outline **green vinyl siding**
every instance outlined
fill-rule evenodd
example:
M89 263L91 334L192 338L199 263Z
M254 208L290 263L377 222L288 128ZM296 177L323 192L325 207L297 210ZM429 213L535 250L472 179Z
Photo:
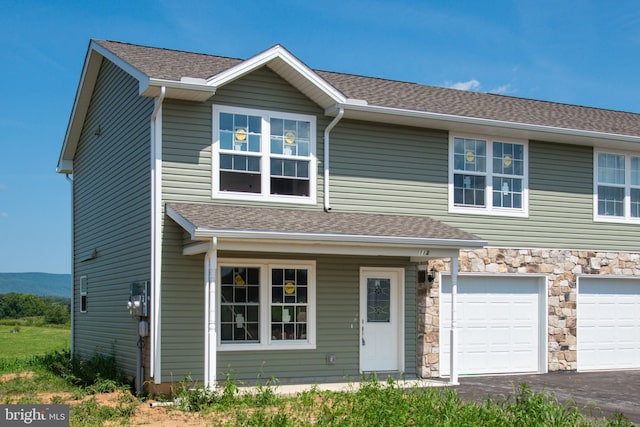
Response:
M594 222L593 217L593 148L589 147L536 141L529 141L529 217L452 213L448 212L448 133L433 130L379 125L371 123L344 120L332 131L331 146L331 203L333 211L346 211L428 216L477 235L488 241L489 246L524 248L548 248L602 250L637 250L637 242L640 237L640 226L629 224Z
M211 158L212 132L212 103L232 106L302 114L314 115L318 118L316 139L317 143L316 157L322 159L322 131L330 121L315 104L269 69L262 68L217 90L216 94L209 102L197 103L166 100L163 105L163 201L169 202L214 203L237 203L229 200L212 200L213 188ZM317 184L319 207L322 201L322 168L319 164ZM315 207L307 205L307 209ZM248 205L252 202L242 202Z
M73 188L74 216L74 280L75 305L74 352L84 357L90 357L96 352L115 355L117 364L129 374L134 375L138 336L136 322L129 314L126 308L131 282L149 280L150 252L150 182L149 119L152 109L152 100L138 96L137 82L108 61L104 61L100 70L74 160ZM80 313L79 281L81 276L87 276L87 313ZM95 259L86 259L94 250L98 251Z
M397 126L385 126L360 121L343 120L332 132L330 150L331 154L330 167L331 171L330 186L331 204L334 211L342 210L369 213L421 215L445 214L447 204L447 136L445 132Z
M299 256L295 254L270 254L218 253L219 257L229 258L286 259L316 260L316 350L287 350L219 351L217 357L217 378L222 381L228 375L235 380L246 381L274 378L284 381L300 378L359 378L359 278L361 266L405 267L405 371L412 376L416 370L416 279L415 266L400 258L367 257ZM165 242L165 264L163 268L163 290L162 381L178 381L189 375L195 380L203 380L204 373L204 259L202 255L189 257L181 255L177 248L181 238L179 227L173 224L169 226ZM336 362L333 366L326 363L326 354L335 354Z
M597 222L593 221L593 149L589 147L534 141L529 142L529 218L519 218L477 215L451 215L447 218L440 218L451 224L476 234L488 240L490 246L523 248L544 248L598 250L624 250L637 251L637 243L640 238L640 229L637 225Z

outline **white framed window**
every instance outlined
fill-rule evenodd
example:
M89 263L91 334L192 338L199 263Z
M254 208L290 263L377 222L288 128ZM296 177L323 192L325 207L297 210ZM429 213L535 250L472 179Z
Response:
M282 202L316 204L317 165L316 148L316 116L225 106L213 105L213 138L212 153L213 197L220 198L246 200L265 200Z
M481 136L451 135L449 145L449 212L502 215L509 216L528 216L528 143L511 139L495 139Z
M87 312L88 286L88 279L86 275L80 277L79 289L80 297L80 312L83 313Z
M315 261L278 260L222 259L218 263L218 349L222 351L252 350L315 349Z
M640 154L636 154L594 150L594 219L600 221L625 222L640 222Z

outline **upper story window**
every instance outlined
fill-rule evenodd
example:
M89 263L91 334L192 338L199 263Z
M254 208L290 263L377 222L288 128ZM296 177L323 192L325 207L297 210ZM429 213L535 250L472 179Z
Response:
M612 221L640 221L640 156L629 154L595 151L595 158L594 196L595 212L595 218L599 220Z
M213 144L213 167L214 197L252 200L260 199L287 202L304 203L315 203L316 181L316 121L314 116L221 106L214 105L213 110L214 139Z
M452 136L450 140L449 195L449 207L451 212L492 214L516 216L526 216L528 212L527 155L527 143L510 140L498 140L481 137Z

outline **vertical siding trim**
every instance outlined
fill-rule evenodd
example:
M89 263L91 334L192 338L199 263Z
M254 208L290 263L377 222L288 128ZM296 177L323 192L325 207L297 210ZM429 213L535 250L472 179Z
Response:
M151 315L152 332L150 338L150 376L154 378L154 383L159 384L161 380L161 351L160 328L160 301L162 245L162 231L160 225L162 221L162 107L166 92L166 88L162 86L160 95L156 98L153 112L150 119L151 142L151 208L151 284L153 300Z
M217 344L216 321L217 317L217 299L216 290L218 277L217 276L217 266L218 262L217 255L217 237L213 237L211 241L205 257L205 326L205 359L204 374L205 384L214 391L216 386Z

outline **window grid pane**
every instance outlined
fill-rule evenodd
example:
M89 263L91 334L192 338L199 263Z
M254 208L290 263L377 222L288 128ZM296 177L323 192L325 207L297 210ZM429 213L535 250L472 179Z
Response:
M631 164L630 168L631 172L631 185L634 186L640 186L640 157L631 157Z
M624 188L605 186L598 186L598 214L605 216L615 216L620 217L624 216Z
M271 338L275 341L285 340L294 341L307 339L308 285L308 269L278 268L273 268L271 274Z
M221 322L220 320L221 342L259 342L260 338L259 332L260 304L259 292L260 284L260 269L256 267L222 266L220 275L221 291Z
M636 218L640 218L640 189L634 189L631 189L630 196L631 194L631 201L630 199L631 207L631 217Z
M493 174L516 176L522 176L524 172L524 147L522 144L518 144L498 142L493 142Z
M606 153L599 153L598 158L598 182L601 184L614 184L625 185L625 156L621 155Z
M498 177L494 178L493 197L493 207L514 208L522 209L522 200L523 196L522 191L522 180L514 178L503 178Z
M455 174L454 177L454 203L458 206L485 206L485 177L482 176Z
M261 137L261 117L240 114L220 113L219 118L219 128L220 148L224 150L228 150L259 153L261 149L260 145Z
M483 173L486 172L486 141L481 140L458 138L454 138L454 169L460 171L479 172Z
M310 122L304 121L290 120L275 118L270 119L271 129L271 153L286 156L301 156L308 157L310 149Z

